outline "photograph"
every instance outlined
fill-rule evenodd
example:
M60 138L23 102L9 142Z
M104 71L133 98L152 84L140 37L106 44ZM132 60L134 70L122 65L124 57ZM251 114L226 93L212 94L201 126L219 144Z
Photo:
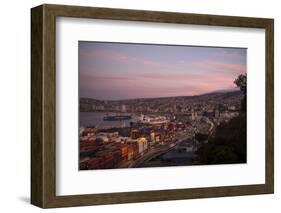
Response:
M92 41L78 41L79 102L79 137L79 170L87 170L158 167L233 164L247 164L247 112L246 108L247 98L247 48L207 46L195 46L168 44L124 43Z

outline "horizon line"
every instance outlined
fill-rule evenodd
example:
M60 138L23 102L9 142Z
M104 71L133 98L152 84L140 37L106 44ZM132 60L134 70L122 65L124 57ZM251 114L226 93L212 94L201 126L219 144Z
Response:
M148 99L165 98L169 98L186 97L192 97L205 95L215 93L223 93L239 91L241 90L237 87L238 88L228 89L216 90L204 93L193 95L187 95L171 96L154 97L150 97L144 98L146 97L135 98L119 99L115 100L111 99L100 99L88 97L79 97L79 99L92 99L100 101L126 101L131 100L144 99Z

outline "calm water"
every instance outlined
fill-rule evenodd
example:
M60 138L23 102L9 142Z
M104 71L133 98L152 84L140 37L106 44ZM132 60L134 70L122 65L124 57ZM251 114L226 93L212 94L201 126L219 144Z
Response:
M114 113L94 112L80 112L79 115L80 115L79 120L79 125L85 127L90 127L95 126L95 127L100 129L102 128L121 127L128 127L130 124L130 122L134 122L138 120L139 118L139 116L134 114L130 114L132 117L132 119L119 121L104 121L103 119L106 114L111 115L115 115ZM122 113L118 113L118 115L122 115ZM123 113L127 115L129 114L127 113Z

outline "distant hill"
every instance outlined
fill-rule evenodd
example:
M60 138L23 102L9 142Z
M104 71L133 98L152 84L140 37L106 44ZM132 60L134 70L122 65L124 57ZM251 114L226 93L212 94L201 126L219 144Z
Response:
M112 103L116 102L117 103L125 103L139 101L146 101L163 100L168 100L187 99L192 99L219 98L225 98L241 96L242 98L243 93L239 90L217 90L219 91L214 91L209 93L205 93L200 95L188 96L183 96L165 97L145 98L128 99L116 100L101 100L90 98L80 98L80 103L94 103L99 104Z
M234 105L240 104L243 94L240 90L233 90L229 91L223 90L225 91L217 91L205 94L192 96L186 96L168 97L150 98L128 99L129 100L106 101L88 98L80 98L80 111L92 111L93 106L98 107L103 107L107 108L109 106L118 106L122 105L138 107L144 107L163 109L168 107L183 106L198 104L203 104L212 103Z

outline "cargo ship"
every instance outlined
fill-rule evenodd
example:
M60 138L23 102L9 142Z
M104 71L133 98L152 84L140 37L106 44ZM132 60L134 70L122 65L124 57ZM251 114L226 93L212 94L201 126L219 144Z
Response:
M130 115L107 115L103 117L103 120L106 121L117 121L124 120L128 120L132 119L132 116Z

